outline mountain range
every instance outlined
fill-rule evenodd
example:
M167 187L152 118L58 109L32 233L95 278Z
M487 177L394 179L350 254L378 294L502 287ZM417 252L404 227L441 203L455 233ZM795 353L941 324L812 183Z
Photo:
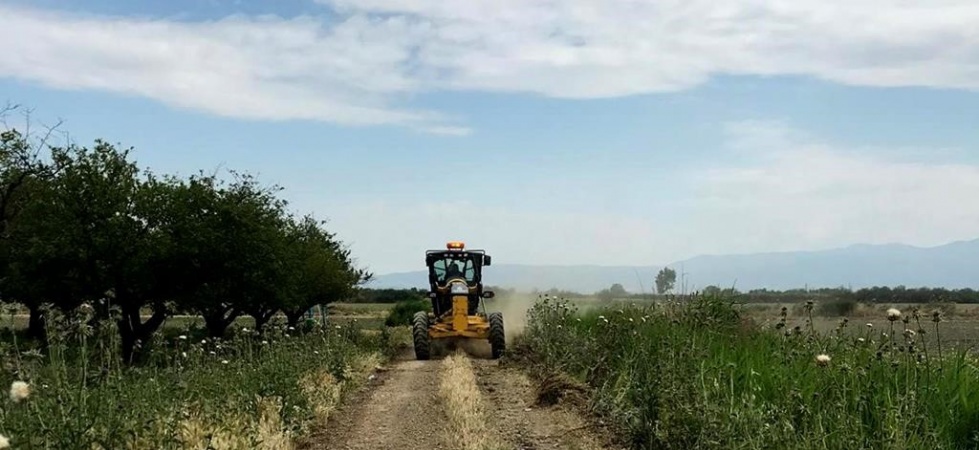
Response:
M807 287L849 287L855 289L874 286L941 287L952 288L979 287L979 239L955 242L935 247L918 247L901 244L870 245L860 244L832 250L780 252L728 255L703 255L665 265L677 271L676 291L701 289L706 286L734 287L743 291L763 288L780 290ZM663 266L528 265L503 263L500 256L494 255L497 264L484 269L484 284L527 291L535 289L546 290L553 288L585 293L593 293L617 283L634 293L653 291L655 275ZM386 288L427 287L427 276L424 270L410 272L394 273L377 276L367 287Z

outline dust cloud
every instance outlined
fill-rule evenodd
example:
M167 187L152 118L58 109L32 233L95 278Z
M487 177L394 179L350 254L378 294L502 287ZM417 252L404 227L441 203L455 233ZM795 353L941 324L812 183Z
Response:
M503 312L506 341L508 345L512 343L515 337L523 332L526 324L527 317L527 313L537 300L536 296L531 294L516 293L502 296L486 301L486 308L487 312Z

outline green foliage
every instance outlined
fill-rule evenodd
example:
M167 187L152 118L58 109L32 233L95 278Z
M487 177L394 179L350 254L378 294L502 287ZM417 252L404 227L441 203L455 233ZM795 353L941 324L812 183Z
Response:
M431 302L428 300L416 300L411 300L399 302L391 309L385 321L385 326L392 327L411 325L414 314L420 311L431 312Z
M625 298L629 296L629 294L621 284L616 283L611 286L596 293L595 296L601 299L606 300L610 300L618 298Z
M979 439L979 379L975 375L976 359L967 353L943 354L938 340L940 316L920 318L914 310L881 331L868 328L857 334L844 333L845 320L837 331L822 336L809 329L763 330L740 319L729 298L703 297L616 310L606 309L582 314L564 302L539 301L530 311L522 344L541 373L565 372L590 386L592 407L613 422L637 449L735 448L758 449L922 448L935 449L974 448Z
M844 317L852 315L857 306L857 302L853 299L842 298L838 299L833 299L826 301L820 302L817 310L817 314L826 317Z
M655 285L658 294L665 294L671 291L674 287L676 280L676 272L673 268L665 267L659 271L655 279Z
M310 307L345 299L372 275L356 267L350 252L337 237L311 216L296 218L286 210L287 203L278 197L279 187L265 187L250 175L232 172L230 181L203 174L188 177L158 176L140 168L131 157L131 149L122 149L98 139L92 148L79 146L45 147L11 129L0 132L0 205L3 213L0 246L0 299L25 305L31 311L30 336L45 341L43 307L50 306L68 314L84 306L94 308L92 322L114 321L121 340L122 357L132 363L147 355L140 352L169 315L179 312L198 314L204 318L210 335L218 338L237 317L246 314L254 316L259 329L278 311L285 313L291 326L298 326L302 316Z

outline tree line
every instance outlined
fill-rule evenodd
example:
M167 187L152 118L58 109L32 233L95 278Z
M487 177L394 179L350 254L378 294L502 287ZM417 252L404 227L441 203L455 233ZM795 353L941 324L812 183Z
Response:
M0 133L0 302L21 304L30 311L28 335L43 342L46 337L45 308L54 308L68 315L87 309L91 322L113 321L118 329L124 358L131 360L139 342L147 342L171 314L201 315L211 336L219 337L240 316L252 316L259 332L277 312L285 315L290 326L296 326L309 308L346 298L372 275L356 266L349 249L313 215L297 216L289 212L277 186L264 186L251 175L231 171L227 180L202 172L186 177L157 174L136 165L131 151L97 139L92 147L69 144L59 146L6 126Z

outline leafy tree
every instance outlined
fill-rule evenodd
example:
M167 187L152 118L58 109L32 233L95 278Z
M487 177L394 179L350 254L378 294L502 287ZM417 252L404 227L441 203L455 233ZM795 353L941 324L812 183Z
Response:
M617 282L608 288L598 292L596 295L598 297L605 300L611 300L617 298L623 298L628 296L628 293L622 285Z
M356 268L349 249L344 248L334 235L323 229L320 223L308 216L300 220L294 227L297 235L290 260L293 264L290 268L292 275L290 294L283 305L282 312L286 315L289 326L298 326L300 318L313 306L327 304L341 300L353 294L357 286L370 280L372 275L364 270Z
M658 294L665 294L669 292L674 288L676 280L676 274L675 270L668 267L665 267L658 272L655 281L656 288Z
M46 337L44 318L40 311L41 301L30 301L40 297L39 293L27 291L28 286L19 283L24 280L19 272L23 267L14 267L13 262L25 244L17 238L12 238L13 229L23 212L30 207L32 199L41 191L39 184L47 180L51 174L51 166L40 159L40 151L46 147L48 137L53 130L48 128L48 133L38 139L31 140L30 132L26 135L15 129L0 129L0 301L19 300L30 308L28 335L44 341ZM0 122L14 107L0 108Z
M51 149L52 177L34 179L30 186L32 197L11 230L13 244L6 266L8 276L5 283L7 290L32 311L32 316L46 303L65 311L72 311L83 303L99 305L100 319L107 319L110 305L119 309L117 320L125 359L131 361L139 341L147 342L150 336L163 322L167 313L156 270L160 259L159 233L154 230L157 212L154 200L160 193L151 177L145 177L129 158L129 150L120 150L104 141L96 141L93 148L72 146ZM145 306L152 310L151 318L144 323L140 313ZM43 321L32 321L32 325L43 327Z
M204 318L209 334L215 337L222 336L229 325L253 306L274 299L283 282L284 263L281 245L284 226L284 202L275 197L276 188L263 188L251 176L235 174L235 180L226 186L212 176L197 176L178 186L171 206L172 214L166 230L173 240L175 257L182 267L174 270L182 281L175 299L184 310L198 313Z

